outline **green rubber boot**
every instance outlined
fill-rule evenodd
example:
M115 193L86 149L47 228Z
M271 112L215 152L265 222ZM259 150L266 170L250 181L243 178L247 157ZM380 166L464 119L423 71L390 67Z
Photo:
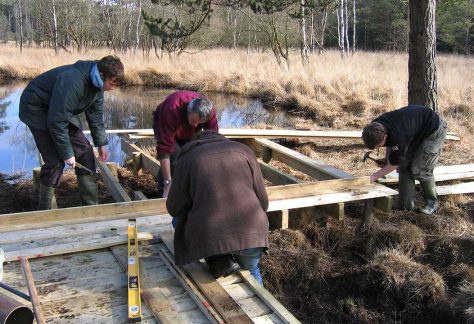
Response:
M413 178L407 173L399 173L399 195L397 203L393 207L394 210L403 210L410 211L414 210L414 203L413 199L415 190L415 182Z
M40 184L39 191L39 195L38 210L50 210L51 208L52 200L54 193L54 189L53 187L49 187L41 183Z
M94 175L88 175L77 175L78 188L82 203L83 206L92 205L98 205L98 189L96 179Z
M436 190L436 186L434 177L433 177L428 180L424 181L420 181L420 184L423 191L423 195L425 202L425 203L424 207L419 209L418 211L423 214L430 215L434 214L437 210L439 206Z

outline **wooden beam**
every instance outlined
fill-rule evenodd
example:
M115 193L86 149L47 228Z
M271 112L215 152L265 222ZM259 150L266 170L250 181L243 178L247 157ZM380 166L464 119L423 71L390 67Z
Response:
M238 273L243 280L261 299L269 307L275 312L284 323L289 324L296 324L301 322L292 314L270 293L256 281L249 271L245 270L240 270Z
M0 232L5 232L62 225L98 222L108 220L135 218L147 216L167 214L165 198L100 205L68 208L45 211L40 211L0 215ZM270 201L269 211L299 208L303 207L316 206L348 201L362 200L372 198L397 195L397 191L378 184L367 184L369 177L362 177L351 179L342 179L310 183L296 184L281 186L268 187L267 191Z
M300 181L296 178L279 170L268 164L260 160L258 160L263 177L270 182L275 185L280 185L300 183Z
M223 319L224 319L225 323L249 323L247 324L254 323L249 316L243 312L242 308L232 298L207 270L204 265L200 261L185 265L182 267L185 271L193 280L210 303ZM174 252L173 245L174 231L171 230L164 233L160 237L171 252Z
M136 145L131 143L127 140L126 139L122 139L121 144L122 142L122 150L127 154L132 156L134 152L136 152L140 153L141 159L141 167L146 170L151 174L155 176L159 174L160 168L160 164L158 160L147 154L139 147Z
M219 129L219 133L229 138L312 138L310 139L319 138L337 138L360 139L362 135L362 131L326 130L321 131L303 130L286 130L264 129L224 129ZM128 133L132 134L137 134L139 138L151 137L154 135L152 129L140 129L138 130L129 130ZM453 132L448 132L446 140L460 140ZM115 132L119 132L127 133L126 130L118 130Z
M111 247L114 246L127 243L127 235L121 235L119 236L115 236L91 240L78 241L76 242L62 243L49 246L43 246L34 248L30 248L22 250L9 251L5 251L5 261L14 261L22 257L27 257L31 259L77 252L82 251L88 251ZM153 234L149 233L141 232L138 235L138 241L147 241L153 239Z
M300 153L266 139L256 139L255 141L263 146L271 149L273 158L282 162L293 168L302 172L318 180L343 179L352 178L353 176L345 172L306 156Z
M464 182L466 183L453 184L455 185L437 186L436 188L437 194L440 196L444 195L463 194L467 194L474 193L474 182Z
M451 180L458 180L462 179L466 180L474 178L474 164L464 164L466 165L461 165L439 166L435 167L433 173L436 182L446 181ZM389 184L393 184L398 183L399 176L397 172L393 171L378 180L379 183ZM420 182L416 181L417 185Z
M222 324L227 323L207 301L204 296L199 290L198 288L185 272L181 270L178 266L176 266L172 258L166 250L162 249L159 253L168 270L172 272L176 279L187 292L202 312L208 319L212 323L217 323Z
M105 163L100 161L95 157L100 170L101 177L104 183L108 189L110 193L116 202L126 202L131 201L131 199L122 187L117 179L110 170Z
M369 199L365 201L364 212L364 225L369 227L372 222L373 214L374 201L373 199Z

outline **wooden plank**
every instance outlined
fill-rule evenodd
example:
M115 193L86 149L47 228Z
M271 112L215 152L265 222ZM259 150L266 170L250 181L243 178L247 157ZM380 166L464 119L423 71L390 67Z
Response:
M471 172L448 173L442 174L434 174L434 177L436 182L440 182L454 180L470 180L474 179L474 171L469 171ZM386 176L377 180L378 183L385 184L397 184L399 180L398 175L398 173L393 174L391 172L388 177ZM419 180L415 180L415 184L419 184Z
M108 189L110 193L116 202L128 202L132 200L125 191L120 184L118 180L113 174L104 162L99 161L95 155L96 162L99 166L101 178Z
M229 138L314 138L361 138L363 131L326 130L322 131L302 130L287 130L265 129L250 129L252 128L244 129L219 129L219 133ZM142 129L140 130L132 130L128 133L134 133L140 136L140 138L149 137L153 136L153 129ZM451 132L447 134L447 140L458 140L460 139ZM130 138L138 137L137 135Z
M270 200L269 206L266 212L270 211L286 209L292 209L305 207L316 206L331 204L342 202L357 201L380 197L397 195L398 192L385 186L371 184L371 185L362 186L355 190L339 190L332 193L327 190L321 190L324 191L320 193L315 192L311 195L304 197L297 197L288 199L276 200Z
M45 211L38 211L0 215L0 232L5 232L21 230L48 227L58 225L65 225L100 222L102 221L144 217L145 216L160 215L167 214L166 203L166 198L152 199L141 201L135 201L119 203L89 206L76 207Z
M150 270L144 266L146 263L150 263L147 257L140 257L140 266L141 292L141 296L144 301L157 320L161 323L183 323L175 309L170 304L159 288L157 289L154 281L148 276L144 274ZM123 269L127 269L128 263L126 250L122 248L111 248L112 252Z
M373 199L369 199L365 201L364 210L364 223L367 227L368 226L372 223L373 213L374 201Z
M59 239L81 235L90 235L100 233L126 234L126 230L127 222L123 220L115 220L111 221L107 221L92 223L56 226L46 228L7 232L3 233L0 238L0 245L3 246L13 243L18 242L37 241L52 238ZM157 215L155 216L149 216L140 218L137 222L140 226L144 226L156 228L163 226L170 225L171 219L169 215Z
M444 195L463 194L467 194L474 193L474 182L464 182L466 183L453 184L455 185L437 186L436 188L437 194L440 196Z
M251 318L247 315L218 282L210 274L202 263L198 262L194 262L181 267L192 279L203 294L205 298L218 313L225 323L253 323ZM167 261L171 261L169 257Z
M136 152L140 153L141 157L142 168L146 170L151 174L155 176L160 172L160 164L158 160L147 154L140 148L136 145L131 143L127 140L122 138L121 142L122 148L122 149L126 154L131 155L135 152Z
M349 191L358 191L362 187L370 185L370 176L365 176L363 177L354 177L347 179L339 179L322 181L310 183L302 183L268 187L267 192L269 200L289 199L294 198L307 196L324 193L332 193L346 190ZM381 185L375 185L381 187Z
M320 208L325 212L330 215L336 219L340 221L343 221L345 217L345 213L344 208L345 204L342 202L337 202L339 203L325 205L318 207Z
M273 158L282 162L293 168L302 172L318 180L325 180L337 178L340 179L351 178L352 175L316 160L310 158L300 153L266 139L256 139L255 141L265 147L272 149L272 156Z
M290 313L278 300L256 281L249 271L245 270L240 270L238 273L242 278L256 294L277 314L284 323L300 323L293 314Z
M260 160L258 160L261 171L264 178L265 179L269 181L273 184L278 185L293 184L301 182L296 178L279 170L276 168Z
M145 216L166 214L166 198L152 199L94 206L77 207L46 211L40 211L0 215L0 232L4 232L62 225L75 224L112 220L144 217ZM396 195L397 191L378 184L364 185L369 177L359 177L359 178L324 181L316 183L308 183L269 187L267 191L270 199L270 206L268 211L307 207L341 202Z
M176 278L186 290L194 301L211 323L226 323L226 319L221 317L221 316L213 306L209 304L202 293L198 289L196 286L180 268L175 265L173 260L169 253L164 249L160 249L160 255L170 271L174 274Z
M217 311L222 318L227 323L253 323L251 319L242 310L239 306L207 270L205 266L200 262L195 262L182 267L185 271L193 280L200 289L206 298ZM161 238L170 251L173 252L174 231L171 230L160 234Z
M83 251L96 250L126 243L128 237L123 235L89 241L82 241L72 242L43 247L24 249L26 250L9 251L5 252L5 261L11 261L16 260L21 257L38 258L55 255L78 252L79 251ZM153 240L153 234L140 232L138 236L139 241L149 240Z

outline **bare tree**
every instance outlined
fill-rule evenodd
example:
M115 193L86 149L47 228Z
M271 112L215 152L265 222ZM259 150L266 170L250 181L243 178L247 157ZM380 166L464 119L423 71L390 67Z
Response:
M348 9L347 2L350 0L345 0L344 3L344 10L345 28L344 32L345 36L345 48L348 53L350 51L349 36L348 29L349 31Z
M305 7L306 5L305 0L300 0L300 4L301 24L300 24L302 36L301 51L301 55L303 64L307 64L309 59L308 54L309 56L309 50L307 41L306 24L306 12Z
M56 9L55 0L52 0L52 7L53 25L53 39L54 49L57 55L58 51L58 36L57 25Z
M18 24L19 36L20 52L22 52L23 46L24 37L23 32L23 21L22 4L21 0L19 0L17 1L18 9Z
M356 50L356 0L353 0L353 36L352 52L354 53Z
M431 108L436 111L437 109L437 85L436 64L435 60L436 50L435 16L436 0L409 0L409 19L410 23L409 40L409 60L408 64L409 70L408 93L408 98L409 104L420 104Z

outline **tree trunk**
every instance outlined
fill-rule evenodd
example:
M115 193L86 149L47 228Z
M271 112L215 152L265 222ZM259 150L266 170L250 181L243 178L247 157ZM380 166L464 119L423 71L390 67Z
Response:
M308 50L309 52L307 41L306 25L305 10L305 0L301 0L300 4L301 20L302 43L301 46L301 55L303 64L307 64L308 62Z
M22 52L24 36L23 35L23 16L21 2L22 1L18 0L18 13L19 31L19 35L20 53Z
M55 4L55 0L52 0L52 4L53 22L53 40L54 48L56 55L58 52L58 38L57 25L56 8Z
M135 48L134 46L135 52L139 48L140 36L140 29L141 11L141 0L138 0L137 3L137 20L136 24L135 43Z
M349 37L348 30L349 26L348 13L348 9L347 2L350 0L345 0L344 3L344 10L345 28L344 32L345 34L345 48L347 52L348 54L350 50Z
M352 52L354 53L356 50L356 0L353 0L353 37Z
M427 106L436 111L437 109L437 87L436 64L435 62L436 48L435 18L436 0L409 0L409 18L410 24L409 41L409 60L408 64L409 70L408 93L408 100L409 104L419 104Z

